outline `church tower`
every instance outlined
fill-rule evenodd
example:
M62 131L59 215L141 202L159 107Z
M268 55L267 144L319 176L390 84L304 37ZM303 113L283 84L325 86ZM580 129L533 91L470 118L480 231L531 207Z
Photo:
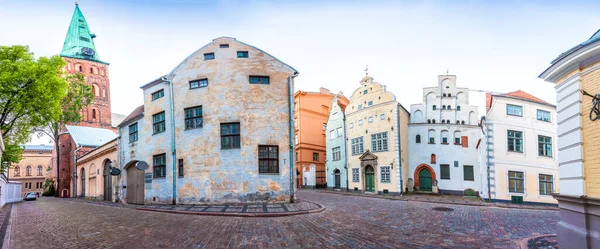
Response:
M88 25L77 3L73 14L60 56L68 63L66 67L67 72L71 74L79 73L84 75L85 82L91 86L95 97L92 103L87 107L82 110L82 121L71 125L96 127L97 128L112 128L111 121L110 90L108 67L109 63L102 61L98 55L93 40L97 36L91 33Z

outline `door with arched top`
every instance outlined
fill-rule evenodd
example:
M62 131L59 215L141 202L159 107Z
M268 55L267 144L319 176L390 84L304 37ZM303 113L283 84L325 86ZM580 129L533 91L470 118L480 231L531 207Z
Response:
M432 176L430 171L426 169L421 169L421 170L419 173L419 190L422 191L431 191L432 189Z
M85 182L86 184L85 177L86 177L85 174L85 170L83 167L81 170L81 196L83 197L87 196L85 195L86 191L86 187Z
M104 200L107 201L112 201L112 177L110 174L111 165L111 161L110 160L106 160L104 164L103 176L104 178Z

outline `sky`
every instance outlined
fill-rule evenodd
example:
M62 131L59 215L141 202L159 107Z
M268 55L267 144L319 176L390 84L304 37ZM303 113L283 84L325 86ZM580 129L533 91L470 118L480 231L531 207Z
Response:
M559 54L588 39L600 28L600 1L388 1L270 1L114 0L98 1L80 0L79 4L91 31L98 36L94 40L98 54L102 60L110 63L111 105L113 112L126 115L143 102L141 86L168 72L194 51L218 37L229 36L260 48L297 69L300 73L296 80L296 90L317 91L323 86L335 93L342 91L348 98L358 86L367 64L369 76L386 87L406 109L410 109L410 104L422 103L422 88L437 85L437 75L449 73L457 76L457 86L503 94L520 89L552 103L556 103L554 86L537 77ZM71 0L0 0L0 45L28 45L35 56L52 56L60 53L75 5ZM471 105L479 105L479 116L485 114L484 93L473 91L470 98ZM48 139L36 139L31 144L48 143Z

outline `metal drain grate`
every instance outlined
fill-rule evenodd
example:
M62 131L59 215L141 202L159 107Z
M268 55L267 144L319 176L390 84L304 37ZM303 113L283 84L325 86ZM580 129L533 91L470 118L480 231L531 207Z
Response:
M436 207L432 208L433 210L438 211L446 211L444 212L454 211L454 209L453 208L443 207Z

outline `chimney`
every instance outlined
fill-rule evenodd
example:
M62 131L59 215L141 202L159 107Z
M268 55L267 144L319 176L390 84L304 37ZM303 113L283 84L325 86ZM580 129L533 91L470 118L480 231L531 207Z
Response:
M326 88L320 87L319 92L320 90L320 93L330 94L330 90Z

